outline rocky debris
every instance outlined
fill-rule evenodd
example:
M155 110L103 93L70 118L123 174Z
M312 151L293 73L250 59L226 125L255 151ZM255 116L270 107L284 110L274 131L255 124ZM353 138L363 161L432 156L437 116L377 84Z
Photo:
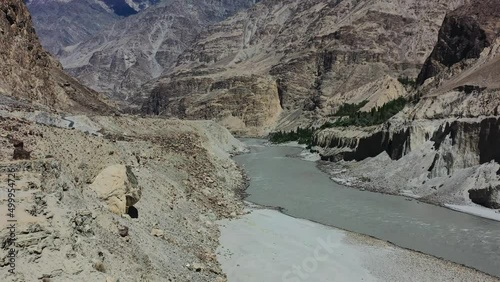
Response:
M79 233L87 236L91 236L95 234L94 233L92 229L92 224L94 220L90 211L81 211L76 213L72 220L72 225L73 229Z
M22 140L31 153L32 159L12 162L12 145L6 135L0 137L0 141L7 146L0 146L0 179L6 176L11 167L18 171L16 182L20 189L17 195L20 205L17 210L19 228L17 266L17 280L35 281L45 278L55 281L102 281L113 278L122 281L146 280L151 281L214 281L221 272L214 255L218 242L218 227L214 224L204 224L240 211L242 206L236 193L243 181L242 174L230 158L230 153L243 152L242 144L232 137L226 129L212 122L178 121L124 117L93 117L88 120L102 128L103 137L84 134L76 123L74 130L17 120L0 120L0 129L7 125L17 129L7 132L15 139ZM121 166L120 179L139 184L142 192L135 206L141 215L131 221L131 211L123 217L110 211L106 204L86 182L116 164L129 168L139 181L125 175ZM186 262L199 262L206 266L206 271L190 270L184 266ZM6 268L0 269L0 281L11 280ZM8 232L0 226L0 244L5 244ZM0 263L7 263L5 250L0 248ZM106 137L119 135L128 137L116 142ZM158 229L159 238L151 235L152 228ZM208 190L210 199L202 192L204 188ZM136 271L123 271L123 265ZM87 119L78 119L82 124ZM38 134L23 134L31 131ZM102 263L103 269L96 262Z
M105 282L120 282L120 280L112 277L107 277Z
M12 139L10 140L14 147L13 158L15 160L26 160L30 159L30 152L24 149L24 144L22 141L14 139Z
M93 266L96 270L100 272L105 273L106 271L104 264L102 261L95 261L93 265Z
M188 264L187 266L189 270L193 271L200 272L206 269L206 266L204 264L200 263L195 263L191 264Z
M160 229L156 228L153 228L151 231L151 235L155 237L163 237L164 235L164 231Z
M45 199L45 195L41 194L43 193L38 192L38 193L33 194L33 205L32 205L30 210L27 212L33 216L37 216L43 214L48 214L45 212L47 208L47 203Z
M109 209L113 212L119 215L127 213L129 208L136 204L141 197L142 189L139 185L137 179L129 166L121 165L112 165L101 171L90 186L90 188L96 192L99 198L107 203Z

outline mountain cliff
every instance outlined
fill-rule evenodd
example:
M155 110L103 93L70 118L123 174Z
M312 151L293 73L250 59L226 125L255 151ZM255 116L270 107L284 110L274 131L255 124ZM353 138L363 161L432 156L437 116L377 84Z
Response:
M251 8L227 20L209 27L192 46L180 56L175 69L145 87L142 97L150 95L143 108L144 112L193 118L203 118L211 105L227 106L226 98L234 89L231 81L243 77L253 78L258 77L260 81L270 81L277 86L268 88L267 99L280 104L280 109L271 111L261 108L255 111L260 113L263 122L254 124L255 118L248 116L247 104L237 108L228 106L232 110L213 112L211 117L224 121L226 125L242 134L250 133L265 134L275 127L285 130L314 123L320 125L344 103L358 103L368 99L367 111L397 97L408 95L403 85L397 81L401 77L416 78L422 65L436 42L436 34L446 13L464 3L464 1L416 1L412 0L396 1L321 1L317 0L299 1L295 0L277 1L263 1ZM191 86L189 95L178 87ZM257 82L251 79L248 83L252 85ZM185 105L186 100L190 100L190 105ZM254 130L255 125L262 130Z
M416 97L398 114L381 126L369 128L333 128L322 130L315 135L314 141L325 160L357 160L355 174L371 181L367 185L375 190L391 193L410 193L429 201L442 204L466 204L475 203L491 208L500 208L500 182L498 178L500 155L497 145L500 141L499 99L500 89L500 0L479 1L475 0L457 9L447 15L439 31L436 45L422 68L417 82L419 86L409 94Z
M0 70L0 95L13 97L27 100L41 106L47 106L53 109L76 112L86 112L90 111L105 112L112 110L107 102L97 93L83 86L77 81L63 72L60 64L48 53L41 46L32 24L31 17L23 1L18 0L2 1L0 5L0 59L2 63Z
M218 1L192 1L166 0L138 14L126 18L112 24L98 34L86 41L67 48L65 52L60 55L61 61L67 70L85 84L93 89L107 94L121 101L128 100L144 82L159 76L174 65L178 56L195 41L200 31L209 24L220 21L242 9L247 8L254 4L256 0Z
M0 203L7 203L9 198L15 197L15 206L1 204L0 235L0 281L173 281L188 282L227 281L216 256L220 232L215 220L225 218L234 218L244 213L240 192L246 180L230 155L245 152L245 146L234 138L227 129L211 121L185 121L105 115L99 115L112 110L98 94L84 87L63 72L58 62L43 50L32 26L30 14L22 0L1 0L0 5L0 178L11 187L9 196L5 185L0 186ZM15 233L7 217L15 221Z

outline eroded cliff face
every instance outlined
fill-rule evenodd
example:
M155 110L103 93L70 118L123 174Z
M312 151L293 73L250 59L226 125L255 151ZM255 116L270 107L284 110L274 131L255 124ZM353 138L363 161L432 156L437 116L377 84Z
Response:
M498 30L500 27L500 8L497 0L485 0L479 6L477 0L456 10L449 14L445 19L439 33L439 39L432 53L427 60L418 77L417 83L422 84L428 79L459 63L466 64L468 59L478 59L485 48L491 46L498 35Z
M500 127L499 107L500 103L500 46L499 1L474 1L470 4L459 8L447 16L439 33L439 39L434 50L427 60L420 74L419 81L428 80L411 94L421 96L419 100L408 104L405 109L383 125L372 128L327 129L317 133L314 139L318 149L325 160L361 161L356 166L358 175L372 179L372 188L391 193L409 193L437 203L465 203L472 202L492 208L499 208L497 171L500 163Z
M108 112L112 109L105 100L97 93L85 87L62 71L60 64L43 49L39 42L31 21L31 17L23 1L19 0L0 1L0 60L2 64L0 71L0 94L28 100L36 104L48 106L53 109L75 112Z
M200 77L196 79L176 80L155 89L148 102L145 106L147 111L158 115L171 116L189 119L217 120L237 135L252 136L264 136L272 129L282 111L280 103L279 90L276 82L265 77L253 76L242 76L229 79L218 80L210 77Z
M150 83L144 88L140 97L150 96L160 108L168 107L169 92L183 92L175 88L176 80L190 80L194 85L208 76L218 80L230 80L234 77L257 75L276 82L283 111L275 128L282 130L294 129L298 126L320 125L344 103L358 103L365 100L369 102L364 111L398 97L408 95L407 90L396 79L402 76L416 77L426 58L431 52L436 40L436 34L446 13L466 1L421 1L407 0L396 2L383 0L371 1L328 1L310 0L306 1L288 0L283 1L262 1L251 8L217 24L211 25L206 32L202 32L194 44L179 56L175 69ZM160 109L157 113L166 112Z

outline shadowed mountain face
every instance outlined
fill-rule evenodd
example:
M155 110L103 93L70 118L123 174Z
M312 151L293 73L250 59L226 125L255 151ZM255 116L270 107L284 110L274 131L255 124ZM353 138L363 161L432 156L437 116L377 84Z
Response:
M144 9L159 2L159 0L28 0L26 3L32 15L36 30L45 49L57 56L65 47L79 43L88 39L109 25L122 18L135 14Z
M155 6L145 10L138 14L125 18L110 25L98 34L85 41L70 47L60 54L61 62L68 71L89 87L124 102L137 93L142 84L161 75L165 71L170 70L175 64L179 55L193 43L203 29L209 25L223 20L239 11L251 7L256 0L193 1L165 0Z
M125 0L103 0L103 1L116 15L125 17L128 16L138 13L135 9L130 6Z
M440 30L438 42L435 47L431 55L427 60L419 76L417 83L422 85L425 80L438 74L446 68L449 68L456 64L469 59L476 59L480 57L482 51L487 47L491 46L498 35L500 27L500 1L496 0L487 0L480 3L475 1L458 9L447 15Z
M2 66L0 70L0 94L30 101L41 106L48 106L52 109L76 112L106 112L111 109L99 94L83 86L77 81L63 72L60 64L48 53L42 47L32 25L30 14L22 0L0 1L0 59Z

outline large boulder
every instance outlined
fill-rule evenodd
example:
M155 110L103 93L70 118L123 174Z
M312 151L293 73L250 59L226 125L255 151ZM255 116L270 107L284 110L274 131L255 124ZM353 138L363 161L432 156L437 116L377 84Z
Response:
M110 210L114 213L121 215L127 213L128 208L132 206L138 202L141 196L141 189L135 176L129 167L124 165L114 165L108 167L101 171L90 186L90 188L96 192L99 198L107 203Z
M496 209L500 209L500 187L496 186L498 187L491 187L484 189L473 189L468 191L470 199L475 203L489 208Z

